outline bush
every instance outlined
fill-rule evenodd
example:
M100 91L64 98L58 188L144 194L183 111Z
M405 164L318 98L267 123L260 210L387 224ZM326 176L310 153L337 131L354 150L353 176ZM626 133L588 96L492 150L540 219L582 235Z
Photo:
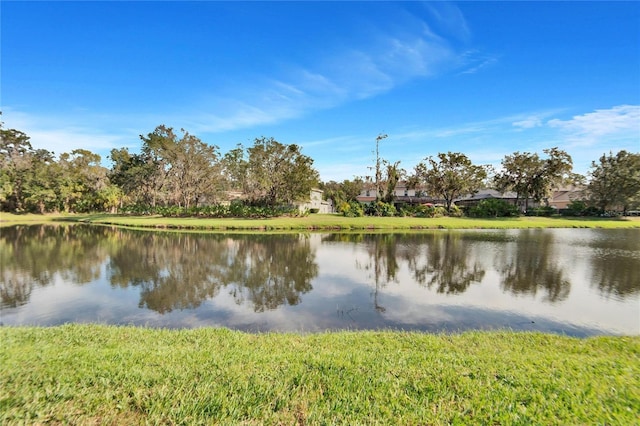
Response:
M136 205L124 207L120 210L125 214L142 215L157 214L166 217L196 217L219 218L264 218L284 216L289 216L294 217L305 216L309 214L308 210L302 212L295 206L282 206L248 205L241 201L234 201L230 204L215 204L203 206L186 208L177 206L158 206L154 208L147 206Z
M586 210L587 206L585 202L580 200L574 200L568 205L566 210L566 214L576 216L580 216Z
M364 211L362 206L359 202L355 201L349 202L344 202L339 205L338 210L339 213L346 217L360 217L364 216Z
M373 202L366 205L364 211L366 216L383 216L387 217L394 216L398 213L394 205L390 203L386 203L381 201L376 201L378 202Z
M490 198L482 201L475 206L469 209L469 216L474 217L511 217L518 216L519 214L517 207L505 200Z
M582 216L591 216L596 217L601 216L604 214L604 210L601 209L594 206L591 206L586 208L586 209L582 211Z
M452 204L448 213L449 216L454 217L461 217L463 216L463 212L457 205L453 204Z
M540 216L549 217L557 213L557 211L555 208L548 206L542 206L540 207L534 208L527 211L526 214L528 216Z
M431 208L429 217L436 218L447 216L448 212L444 206L436 206Z
M400 208L399 215L405 217L430 217L430 213L433 209L433 206L423 205L405 205Z

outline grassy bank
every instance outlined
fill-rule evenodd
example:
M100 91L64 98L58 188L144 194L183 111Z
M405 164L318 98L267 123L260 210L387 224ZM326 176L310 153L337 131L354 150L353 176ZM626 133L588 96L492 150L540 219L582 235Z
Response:
M166 330L88 325L71 325L49 328L0 328L0 420L3 424L38 423L107 424L559 424L636 424L640 419L640 337L602 337L579 339L552 335L503 332L438 335L384 332L345 332L304 335L288 334L246 334L223 329Z
M518 228L640 228L640 217L626 218L564 218L530 217L485 219L444 217L440 218L384 217L366 217L350 218L337 215L311 215L299 218L243 219L175 218L167 218L156 216L129 216L104 214L82 215L17 215L2 213L0 217L0 226L53 222L78 222L144 228L158 228L216 230L365 230L369 229L390 230L429 229L495 229Z

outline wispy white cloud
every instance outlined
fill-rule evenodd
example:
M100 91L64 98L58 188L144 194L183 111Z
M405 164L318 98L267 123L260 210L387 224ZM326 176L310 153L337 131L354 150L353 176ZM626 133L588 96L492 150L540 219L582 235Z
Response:
M228 79L222 92L217 89L207 96L206 89L201 89L197 99L181 105L172 111L170 106L154 112L154 117L142 112L120 117L99 117L96 111L81 111L69 120L69 112L53 113L46 117L32 115L30 121L24 125L15 125L58 152L66 151L82 146L90 146L102 151L138 142L137 133L130 134L124 127L150 130L160 123L187 129L195 134L221 133L272 125L299 118L312 112L380 95L414 79L435 77L473 61L463 57L465 53L451 42L453 38L467 37L469 31L463 16L454 5L437 7L435 22L427 22L429 19L398 7L397 13L384 22L370 22L371 34L361 44L349 39L341 45L327 46L306 63L281 63L260 75L253 75L250 79L237 77ZM56 119L65 116L64 121Z
M462 74L473 74L477 73L481 70L489 67L493 65L498 62L499 56L489 56L483 53L480 53L476 51L469 51L460 57L461 66L464 70L459 73Z
M553 119L546 122L550 127L559 129L572 146L590 146L602 142L604 138L613 139L625 139L631 141L635 141L637 149L640 149L640 105L621 105L606 109L601 109L580 115L577 115L568 120Z
M543 149L555 146L565 150L573 157L574 169L577 173L586 173L592 161L610 150L615 151L622 149L633 151L640 151L640 121L638 117L638 107L630 106L620 106L575 116L569 120L554 118L562 114L567 110L561 108L519 113L486 120L462 123L446 127L414 128L409 130L389 129L389 151L385 153L385 157L393 161L401 160L401 166L409 171L425 157L446 151L463 152L476 164L487 164L499 170L503 157L516 151L542 153ZM592 146L581 146L577 149L576 140L583 141L586 136L592 142ZM335 168L330 171L335 178L340 178L340 168ZM361 167L360 175L366 174L366 160ZM368 153L362 146L367 146L364 140L359 152Z
M353 146L357 147L367 143L371 143L374 138L366 138L362 136L340 136L336 137L332 137L324 139L304 141L298 143L305 148L312 148L326 146L338 147L347 150L351 150Z
M249 84L240 81L235 89L229 89L232 93L224 98L214 96L197 107L206 113L187 113L188 119L197 131L220 132L260 125L277 123L302 116L316 110L334 107L345 103L373 97L389 91L413 79L435 77L442 73L468 63L468 59L461 60L463 52L452 46L446 37L436 34L421 17L403 13L398 15L402 25L395 22L394 27L378 28L365 46L346 43L342 46L333 46L325 52L319 52L314 64L291 64L280 67L279 75L266 75Z
M513 122L512 125L516 127L518 127L522 129L529 129L542 126L543 124L543 120L541 117L537 116L530 116L522 120Z
M479 135L492 134L496 132L511 132L519 130L512 127L529 129L541 126L544 119L562 111L559 109L542 111L525 113L513 114L486 120L467 122L445 127L422 129L416 129L406 132L401 132L393 137L405 140L423 140L426 138L450 138L465 135Z
M89 121L86 117L80 122L74 122L67 117L64 122L59 118L51 116L37 116L5 107L2 117L5 127L19 129L27 134L33 147L37 149L45 149L58 155L65 152L70 152L76 149L90 149L94 152L100 154L104 160L111 149L137 146L138 134L134 130L110 128L99 116ZM96 125L90 125L91 121Z
M471 37L471 31L463 13L461 11L454 3L442 1L437 2L424 2L423 5L435 19L441 29L461 40L466 41Z

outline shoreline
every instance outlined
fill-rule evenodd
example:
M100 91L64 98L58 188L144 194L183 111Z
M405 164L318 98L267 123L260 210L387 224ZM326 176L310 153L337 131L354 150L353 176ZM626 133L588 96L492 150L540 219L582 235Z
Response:
M328 232L359 231L416 231L442 229L521 229L566 228L625 229L640 229L640 217L605 218L533 217L502 218L488 219L443 217L439 218L392 217L362 217L352 218L335 215L324 215L316 214L305 217L285 217L262 219L177 218L154 216L130 216L114 214L53 214L41 215L29 214L21 215L0 213L0 227L18 225L58 223L62 224L77 223L147 229L222 232L246 231L250 232L283 231Z

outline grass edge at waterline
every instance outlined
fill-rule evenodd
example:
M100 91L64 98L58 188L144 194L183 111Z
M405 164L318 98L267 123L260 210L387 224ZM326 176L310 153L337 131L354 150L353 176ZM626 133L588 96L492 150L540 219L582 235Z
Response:
M322 424L634 424L640 417L640 337L604 336L582 339L538 333L501 332L471 332L449 335L380 331L307 334L251 334L223 329L206 328L175 330L95 325L68 325L52 327L0 327L0 421L4 424L42 423L103 424Z
M263 219L224 219L187 217L183 218L170 218L158 216L134 216L111 214L51 214L45 215L0 213L0 227L23 224L62 223L80 223L154 229L175 229L213 231L241 231L246 230L297 231L402 230L443 229L519 229L542 228L594 228L617 229L640 228L640 217L602 218L540 217L496 218L491 219L443 217L436 218L396 217L345 217L338 215L315 214L304 217L283 217Z

